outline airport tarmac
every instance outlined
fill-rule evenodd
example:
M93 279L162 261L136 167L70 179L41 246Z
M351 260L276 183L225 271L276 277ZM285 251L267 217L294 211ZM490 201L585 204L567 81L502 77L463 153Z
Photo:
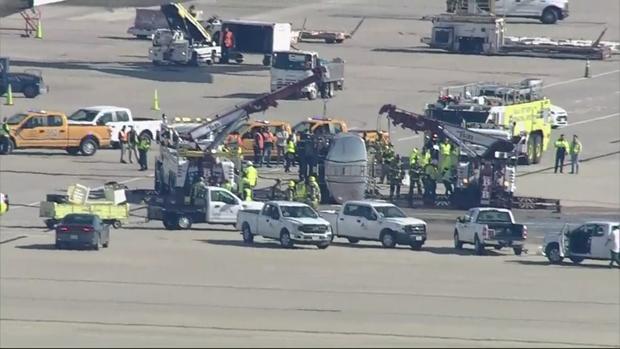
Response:
M137 165L121 165L116 151L102 149L93 157L72 157L60 151L28 150L0 157L0 191L10 193L12 210L0 219L0 346L271 346L620 346L620 273L606 268L603 262L586 262L581 266L550 266L536 251L544 233L587 219L617 219L620 208L620 68L619 59L592 62L592 78L583 79L584 61L454 55L426 52L419 38L429 35L431 24L418 18L441 12L446 2L390 0L379 3L363 0L321 1L256 1L196 1L206 15L291 22L298 28L307 16L309 28L351 30L362 15L368 18L353 38L340 45L299 43L301 49L318 50L324 58L342 57L346 60L345 89L327 102L327 115L345 119L352 128L376 128L378 108L387 102L420 113L425 103L434 101L439 87L483 80L517 81L532 76L544 78L546 95L569 112L569 127L553 131L553 136L578 134L584 145L580 175L553 175L553 150L546 151L541 165L519 167L518 194L561 199L564 212L534 211L514 212L530 229L529 254L517 257L505 250L482 257L453 252L450 241L454 219L463 212L416 210L406 211L429 221L432 233L427 248L419 253L408 249L385 250L371 243L354 246L338 243L323 252L309 247L287 251L265 242L246 248L236 232L218 227L187 232L168 232L155 222L143 224L140 210L135 212L130 225L112 233L111 248L97 252L52 250L53 234L45 230L36 205L49 193L63 193L68 185L76 182L96 188L113 179L135 189L152 189L152 172L137 172ZM24 39L16 32L0 31L0 52L12 59L12 70L41 69L51 92L32 100L16 96L14 106L0 106L2 118L30 107L68 112L83 106L107 104L130 107L136 116L206 116L269 90L269 71L260 64L261 57L251 57L248 64L198 68L153 67L148 60L149 41L135 40L125 33L133 20L134 10L53 5L43 9L44 40ZM599 0L596 6L585 0L572 0L570 18L551 27L532 20L510 20L509 34L593 39L607 26L606 40L620 41L619 2L611 0ZM278 108L252 117L296 121L323 114L324 101L282 101ZM422 140L407 130L391 129L396 151L406 154ZM1 19L0 27L23 27L20 16ZM150 111L154 89L158 90L162 111Z

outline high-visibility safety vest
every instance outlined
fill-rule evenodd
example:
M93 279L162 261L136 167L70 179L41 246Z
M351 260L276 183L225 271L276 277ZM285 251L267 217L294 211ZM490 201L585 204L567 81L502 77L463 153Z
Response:
M141 139L138 145L138 149L141 150L148 151L150 147L150 143L149 141L145 139Z
M440 150L440 154L444 155L445 156L449 156L451 151L451 144L447 143L441 143L439 146Z
M127 142L127 132L125 131L119 131L119 135L118 135L120 143L121 142Z
M558 139L555 143L555 147L559 149L559 148L563 148L566 150L568 150L570 147L570 145L565 139L563 140Z
M10 133L10 128L8 124L9 123L5 123L7 122L3 123L1 128L0 131L0 135L9 135Z
M427 165L424 170L425 174L429 177L429 179L436 181L438 179L439 175L438 169L435 166L431 165Z
M417 148L414 148L410 154L409 157L409 163L410 167L412 167L417 164L419 160L418 161L419 156L419 152Z
M232 192L233 186L232 188L232 183L228 182L224 182L226 183L223 183L222 188Z
M418 157L418 162L419 166L423 168L428 164L430 163L431 159L431 155L430 151L427 150L427 151L422 154L422 155Z
M570 145L570 153L573 154L577 154L581 153L582 147L582 145L580 141L573 141Z
M248 181L250 187L255 187L257 183L258 175L256 168L252 166L248 166L245 170L245 176Z
M286 153L289 154L295 154L296 150L296 147L295 142L291 140L292 141L287 141Z
M298 201L302 202L306 199L307 193L306 185L304 182L300 182L296 184L295 189L295 200Z
M242 145L242 140L240 136L238 135L229 135L227 138L226 143L227 147L228 147L234 155L235 151L238 155L242 153L241 143Z
M4 194L0 193L0 215L1 215L8 211L9 209L8 197Z

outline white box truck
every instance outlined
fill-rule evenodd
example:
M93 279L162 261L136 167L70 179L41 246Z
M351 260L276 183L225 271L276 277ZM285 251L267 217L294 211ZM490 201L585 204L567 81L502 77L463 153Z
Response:
M263 65L269 66L271 61L271 54L275 51L287 51L291 49L292 33L292 28L290 23L278 23L236 19L222 21L222 33L227 28L233 33L234 39L234 48L231 50L230 59L240 63L244 62L244 54L263 54ZM224 47L224 35L220 33L219 38L219 46ZM225 60L221 63L227 63Z

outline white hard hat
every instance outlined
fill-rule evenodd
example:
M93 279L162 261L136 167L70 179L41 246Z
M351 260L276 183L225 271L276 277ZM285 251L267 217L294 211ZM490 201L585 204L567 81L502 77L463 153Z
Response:
M253 166L253 162L251 161L247 161L247 166Z

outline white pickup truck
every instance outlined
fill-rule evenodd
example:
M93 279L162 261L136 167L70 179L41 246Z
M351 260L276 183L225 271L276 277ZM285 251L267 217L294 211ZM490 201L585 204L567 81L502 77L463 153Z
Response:
M361 240L380 241L384 247L391 248L399 244L409 245L412 249L419 250L427 239L427 224L422 220L407 216L400 208L388 202L380 201L362 200L364 201L347 201L339 211L325 210L320 212L321 216L330 222L335 236L347 238L352 243L356 243Z
M139 137L147 136L152 140L156 140L161 126L161 120L145 118L134 118L130 109L121 107L111 106L93 106L79 109L73 113L68 118L70 124L93 125L107 125L111 130L111 145L116 148L119 145L118 134L123 126L133 126Z
M462 249L464 243L469 243L474 245L476 255L484 255L486 246L492 246L499 250L504 247L512 247L515 255L521 255L527 235L527 227L522 224L516 224L512 212L507 209L486 207L484 208L471 208L464 217L458 217L454 231L454 247L459 250Z
M598 222L588 222L576 227L571 227L566 223L561 232L551 233L545 234L542 249L543 255L545 255L552 264L560 264L564 258L569 258L573 263L577 264L581 263L584 259L603 260L609 261L611 257L610 251L612 242L607 243L611 233L616 229L620 229L620 222L602 221Z
M229 191L220 187L208 186L204 192L199 193L193 201L186 202L184 197L166 196L158 196L154 197L148 202L147 209L147 220L161 221L166 229L171 230L184 230L191 229L192 224L196 224L205 223L209 224L232 225L236 224L239 211L246 209L260 209L263 204L259 202L245 202Z
M282 247L290 248L297 244L315 245L322 250L330 245L332 238L331 228L329 222L323 219L309 206L300 202L278 201L270 201L265 203L261 210L252 209L239 211L237 219L237 228L240 228L244 242L250 244L254 242L254 236L260 236L271 239L279 240Z

